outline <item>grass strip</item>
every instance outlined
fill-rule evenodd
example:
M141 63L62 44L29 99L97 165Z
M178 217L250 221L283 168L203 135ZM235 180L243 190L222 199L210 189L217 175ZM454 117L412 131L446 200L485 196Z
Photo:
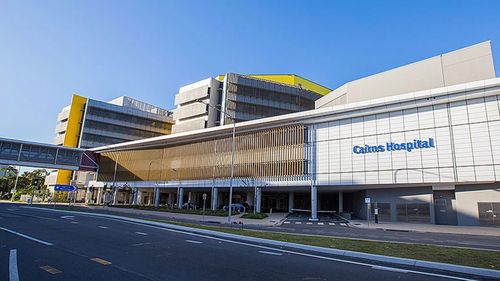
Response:
M500 270L500 252L484 250L449 247L430 245L399 243L338 238L333 238L321 236L289 234L276 232L223 227L202 225L172 221L151 219L143 218L146 220L166 223L234 234L266 239L330 248L375 254L404 258L414 259L482 268Z

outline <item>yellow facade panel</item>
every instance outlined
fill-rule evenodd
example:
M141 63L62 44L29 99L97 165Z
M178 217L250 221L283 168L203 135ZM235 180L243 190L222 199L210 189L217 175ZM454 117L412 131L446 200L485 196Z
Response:
M85 107L86 102L87 104L87 98L73 94L71 103L69 115L67 123L67 127L63 143L64 146L77 147L78 145L83 118ZM56 181L57 184L69 184L71 179L72 172L67 170L59 170Z

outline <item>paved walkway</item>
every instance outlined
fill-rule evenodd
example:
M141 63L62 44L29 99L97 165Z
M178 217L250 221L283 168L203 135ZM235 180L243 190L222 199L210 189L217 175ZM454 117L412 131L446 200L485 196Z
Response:
M500 237L500 228L492 227L466 226L439 225L429 224L396 223L390 222L381 222L377 224L370 222L369 227L366 221L351 221L351 226L360 228L379 229L389 231L404 231L421 232L444 233L461 234L478 235L482 235L495 236Z

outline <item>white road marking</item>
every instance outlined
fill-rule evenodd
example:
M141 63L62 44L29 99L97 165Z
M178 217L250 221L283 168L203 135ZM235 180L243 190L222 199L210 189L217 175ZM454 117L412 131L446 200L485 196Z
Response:
M71 221L72 224L77 224L79 223L75 221Z
M288 221L283 222L286 224L290 224L290 222Z
M184 240L187 242L197 244L201 244L204 242L193 240Z
M98 226L99 228L103 229L107 229L110 227L104 226Z
M69 215L67 216L61 216L62 219L72 219L76 217L74 216Z
M16 211L20 209L11 208L7 208L8 211Z
M306 225L312 225L312 222L306 222Z
M295 224L303 224L300 222L295 222Z
M18 267L17 264L17 251L16 249L12 249L10 250L9 261L9 281L19 281Z
M77 214L81 215L110 220L156 229L169 232L180 233L186 235L194 236L224 242L258 248L301 256L327 260L356 265L369 267L371 268L377 265L367 263L354 261L310 254L288 250L274 248L272 247L253 244L211 236L206 234L202 234L187 232L182 230L170 229L166 227L162 227L120 219L118 218L102 217L90 214L80 212ZM422 275L445 278L457 280L474 281L478 281L475 279L468 279L454 276L421 271L413 270L407 270L408 273L418 274ZM22 207L20 208L29 208L51 212L74 212L76 211L55 210L33 207ZM393 268L396 270L400 269L396 267L386 267L389 268Z
M334 223L329 223L329 225L334 226L336 224Z
M347 225L346 223L340 223L340 225L344 226L348 226Z
M263 251L257 251L260 253L265 254L278 256L282 256L284 254L275 252Z
M150 242L143 242L145 243L139 243L133 244L130 246L140 246L153 244Z
M319 225L325 225L323 224L325 223L321 222L316 223Z
M149 235L147 233L141 232L135 232L136 234L143 235Z
M373 269L389 271L394 272L404 273L408 273L408 270L401 269L389 267L381 266L372 266L371 268Z
M5 231L19 236L36 242L40 243L44 245L51 246L53 245L53 243L47 242L30 236L14 231L6 228L0 227L0 230L4 230Z

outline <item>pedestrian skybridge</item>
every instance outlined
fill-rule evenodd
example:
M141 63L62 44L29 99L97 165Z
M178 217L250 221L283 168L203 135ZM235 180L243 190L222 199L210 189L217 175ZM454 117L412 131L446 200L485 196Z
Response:
M32 167L54 169L77 170L96 171L98 167L97 161L94 153L83 149L39 143L3 138L0 137L0 164L5 165L27 166Z

